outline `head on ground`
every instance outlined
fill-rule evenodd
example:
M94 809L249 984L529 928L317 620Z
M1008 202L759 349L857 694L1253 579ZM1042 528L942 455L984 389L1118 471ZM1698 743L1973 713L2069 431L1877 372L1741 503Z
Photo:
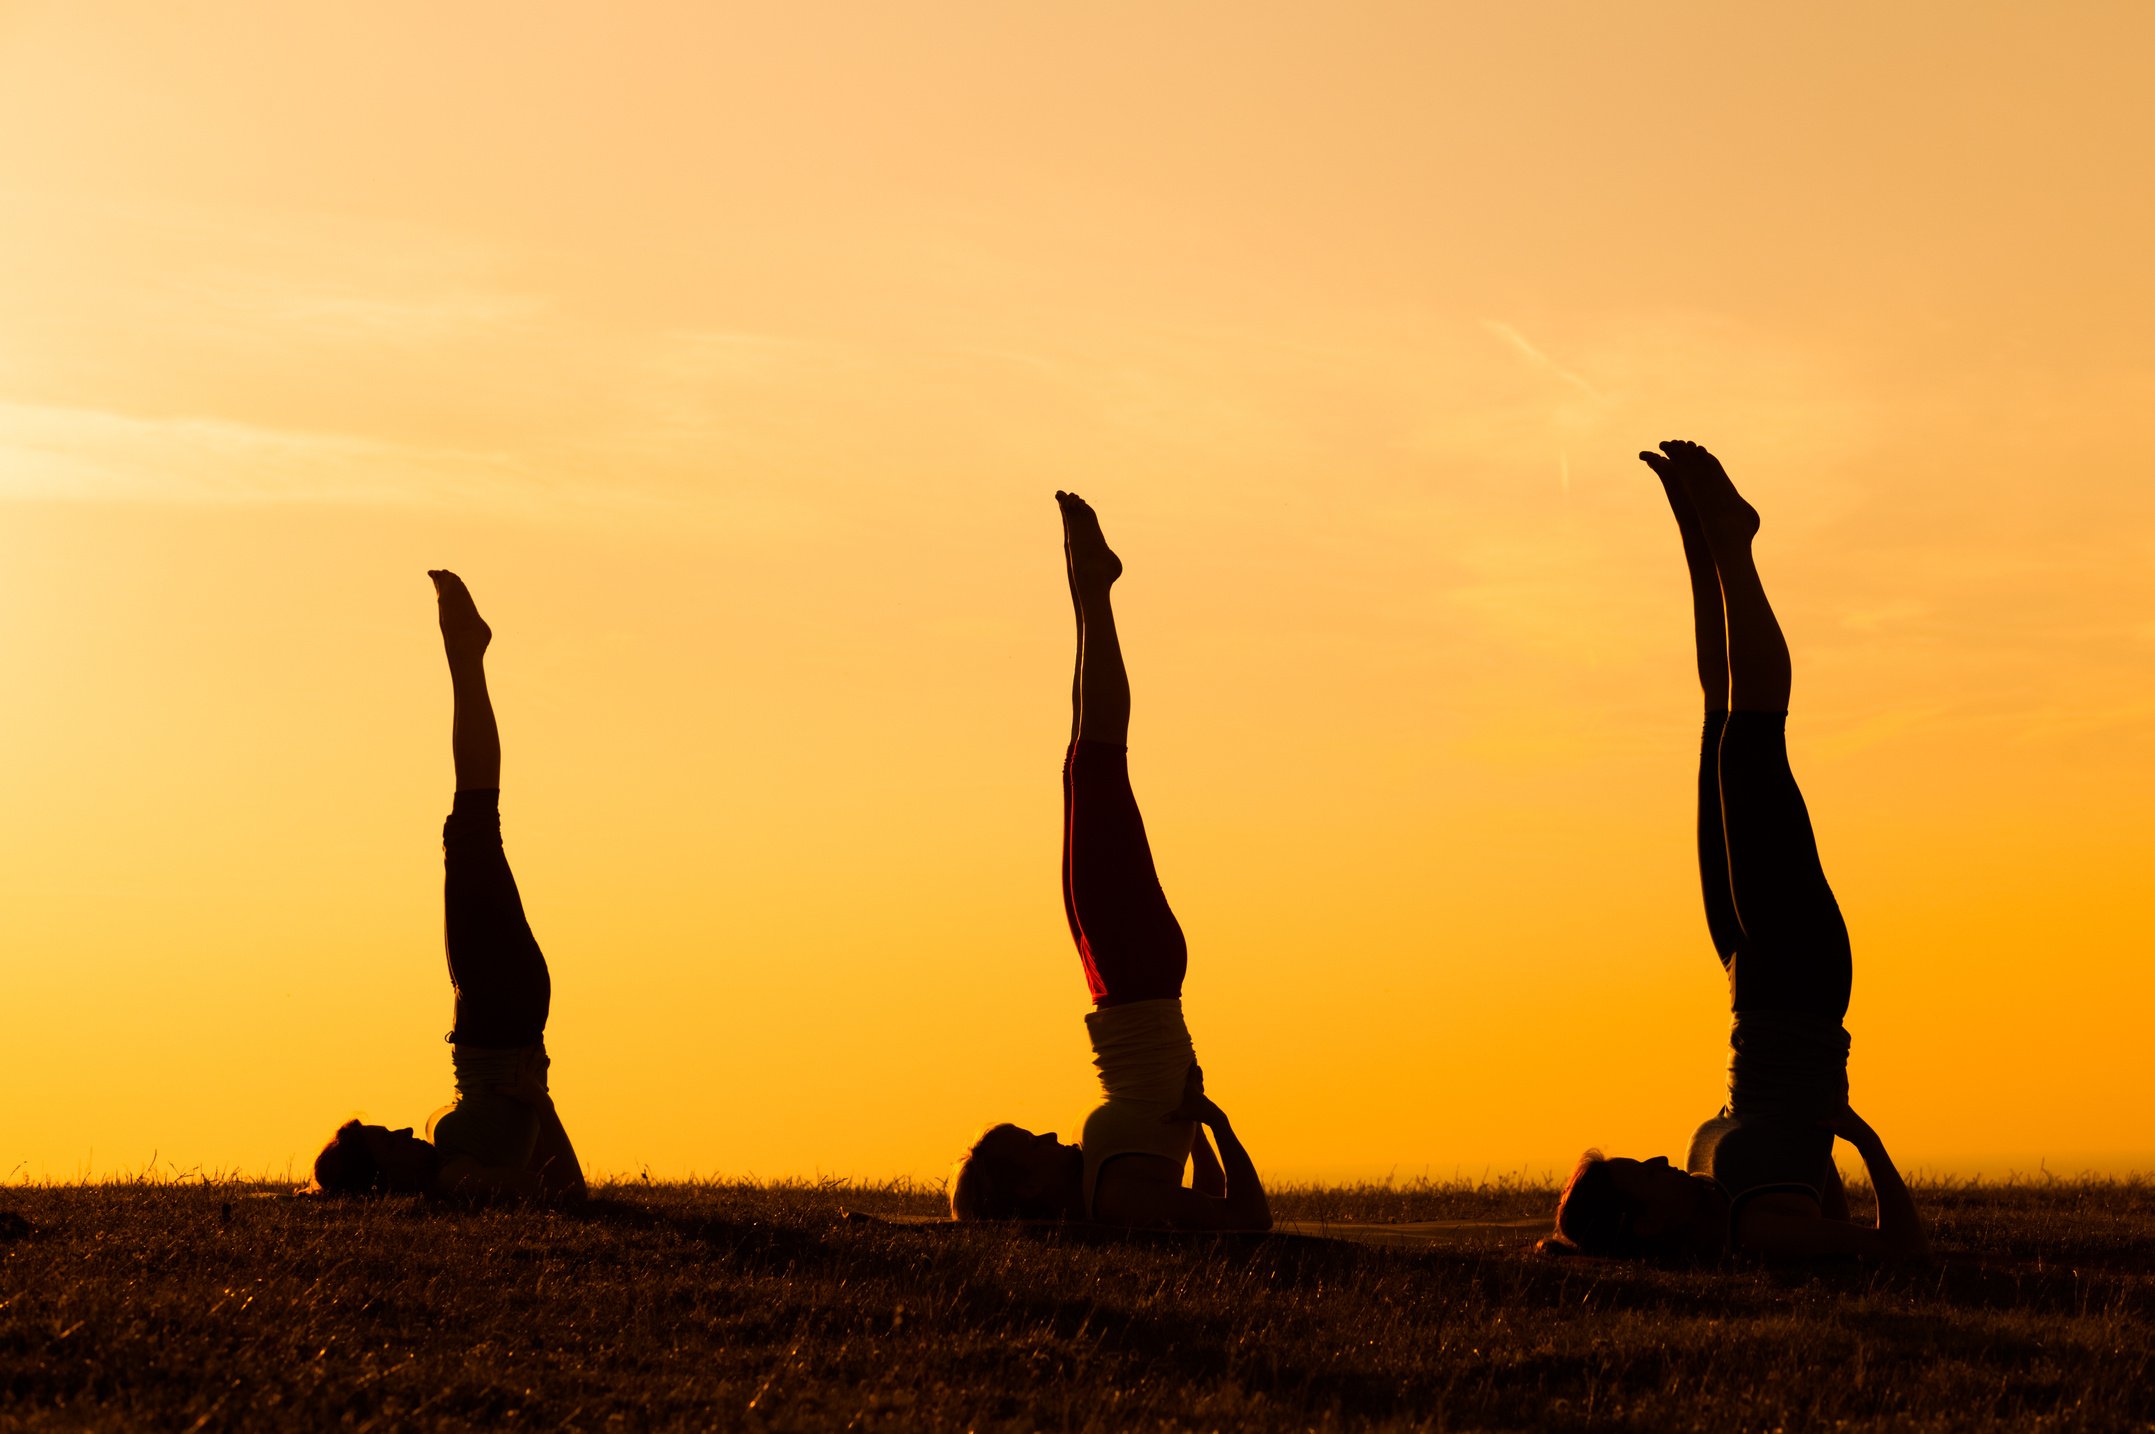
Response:
M1038 1134L1005 1122L988 1128L954 1167L950 1188L951 1212L956 1220L1036 1219L1080 1218L1083 1210L1083 1158L1078 1146L1062 1144L1053 1132Z
M314 1170L316 1187L324 1194L357 1195L425 1192L431 1187L440 1163L435 1147L406 1128L396 1130L352 1120L340 1127L315 1159Z
M1541 1243L1544 1249L1616 1258L1679 1259L1718 1254L1724 1245L1727 1213L1717 1188L1710 1179L1674 1167L1661 1155L1644 1161L1623 1157L1607 1157L1592 1148L1582 1155L1561 1195L1556 1211L1556 1232Z

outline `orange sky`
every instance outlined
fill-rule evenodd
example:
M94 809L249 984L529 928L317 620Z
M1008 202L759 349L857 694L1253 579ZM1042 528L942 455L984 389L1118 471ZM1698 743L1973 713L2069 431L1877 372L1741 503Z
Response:
M589 1167L613 1173L935 1175L990 1118L1074 1130L1090 1095L1081 981L1054 886L1070 633L1052 490L1092 497L1130 568L1118 595L1137 699L1132 761L1165 882L1193 945L1187 1005L1211 1085L1266 1170L1321 1178L1558 1169L1584 1145L1673 1154L1719 1099L1727 1012L1688 861L1696 713L1681 555L1639 447L1675 435L1712 444L1767 515L1759 556L1798 655L1794 754L1856 946L1854 1092L1905 1166L1958 1172L2155 1166L2143 1028L2155 994L2142 909L2155 785L2155 498L2149 485L2155 118L2142 73L2155 19L2144 7L1556 5L663 5L342 6L0 4L0 820L0 1170L27 1179L161 1167L282 1171L349 1114L415 1122L447 1096L437 831L448 800L447 693L424 568L459 568L495 626L510 850L555 977L554 1092Z

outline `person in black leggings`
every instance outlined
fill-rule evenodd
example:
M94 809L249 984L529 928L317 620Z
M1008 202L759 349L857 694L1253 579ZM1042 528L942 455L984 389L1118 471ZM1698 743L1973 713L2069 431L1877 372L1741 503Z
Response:
M1604 1255L1709 1255L1738 1250L1775 1258L1844 1254L1922 1254L1928 1249L1921 1220L1880 1139L1848 1105L1846 1016L1853 970L1847 930L1822 869L1808 813L1788 763L1785 735L1791 680L1790 653L1764 591L1751 551L1759 520L1707 449L1674 440L1640 456L1659 476L1676 519L1691 579L1698 667L1706 704L1698 784L1698 854L1708 927L1729 983L1733 1016L1728 1104L1695 1132L1685 1167L1586 1152L1563 1191L1550 1244ZM1852 1142L1864 1160L1879 1201L1876 1227L1852 1225L1831 1153L1835 1135Z
M353 1120L340 1127L315 1161L316 1186L326 1193L410 1192L468 1197L568 1198L583 1194L585 1180L549 1093L543 1035L552 997L547 963L530 929L502 844L498 816L500 745L482 662L492 635L462 581L451 571L432 571L454 698L452 742L457 791L443 832L445 941L454 1002L454 1029L449 1033L457 1098L429 1121L429 1138Z
M1192 1229L1266 1229L1271 1221L1262 1183L1223 1111L1206 1096L1179 1001L1188 958L1183 934L1160 885L1127 768L1130 694L1108 591L1122 570L1091 508L1075 494L1057 493L1065 530L1066 563L1078 628L1072 736L1064 761L1063 902L1095 1009L1086 1019L1104 1094L1075 1146L1006 1123L990 1127L958 1163L951 1186L952 1213L958 1219L1028 1218L1091 1219L1114 1225ZM1181 1184L1186 1165L1193 1171L1191 1187ZM1201 1127L1219 1143L1216 1156Z

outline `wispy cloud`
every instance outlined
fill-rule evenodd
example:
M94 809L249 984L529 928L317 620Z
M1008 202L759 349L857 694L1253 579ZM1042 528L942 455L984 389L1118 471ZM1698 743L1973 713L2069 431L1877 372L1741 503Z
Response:
M521 485L518 467L507 455L402 445L347 435L279 429L208 417L146 417L104 410L0 401L0 498L104 502L401 504L437 506L495 502Z
M591 438L613 452L643 459L702 465L752 454L769 464L803 451L822 451L831 440L831 394L886 393L894 380L885 361L871 349L855 344L752 331L685 329L638 336L625 346L607 380L610 408Z
M45 329L44 343L65 351L71 334L110 346L96 330L100 323L123 324L150 347L136 362L157 362L159 341L230 355L262 344L288 354L295 345L321 345L320 363L344 347L437 345L515 340L553 307L553 296L533 284L510 279L513 256L453 231L428 226L273 208L207 210L183 204L33 199L0 187L0 226L11 233L11 262L0 289L19 317L66 316Z
M1614 401L1582 376L1558 363L1508 323L1484 319L1482 323L1483 328L1530 362L1578 390L1598 403L1607 404Z
M301 288L260 291L250 297L263 316L286 332L295 328L316 337L429 342L496 331L536 316L544 306L535 297L473 290L449 291L420 295L370 293Z

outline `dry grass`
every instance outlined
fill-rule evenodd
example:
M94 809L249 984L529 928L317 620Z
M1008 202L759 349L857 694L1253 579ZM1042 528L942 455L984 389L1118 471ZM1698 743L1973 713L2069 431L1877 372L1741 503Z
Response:
M0 1190L29 1231L0 1230L0 1423L12 1428L673 1427L1709 1429L2155 1429L2155 1186L2139 1182L1928 1190L1943 1259L1932 1269L1670 1270L1531 1256L1513 1246L1405 1252L1299 1239L1114 1238L1032 1230L923 1228L843 1219L842 1208L895 1214L935 1209L934 1191L823 1186L614 1186L577 1213L438 1210L407 1201L332 1204L266 1196L259 1184L149 1182ZM1283 1216L1340 1219L1504 1218L1547 1210L1548 1189L1426 1186L1281 1191Z

